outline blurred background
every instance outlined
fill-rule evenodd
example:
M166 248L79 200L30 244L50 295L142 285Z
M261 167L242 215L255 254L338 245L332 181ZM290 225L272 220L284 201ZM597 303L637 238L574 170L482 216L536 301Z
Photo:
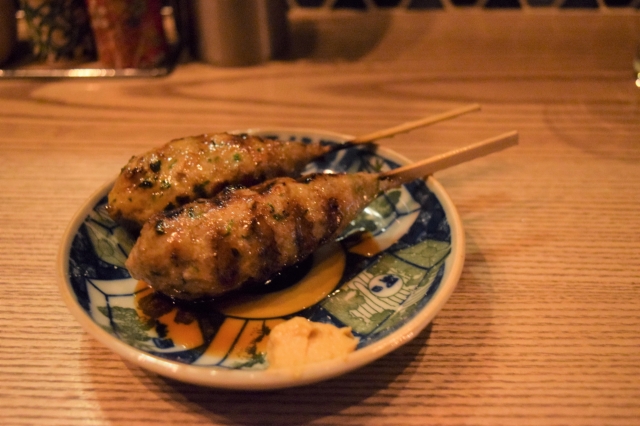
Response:
M317 48L318 31L322 31L322 21L329 19L343 19L350 37L343 37L343 42L351 45L345 51L354 56L353 46L359 42L373 43L388 24L389 16L402 13L431 15L444 12L479 13L500 10L520 10L524 13L550 14L577 11L586 11L608 15L639 14L640 0L233 0L0 0L0 77L62 77L157 76L169 74L179 62L200 61L220 66L243 66L259 64L272 59L298 59L313 55L323 57L322 49Z

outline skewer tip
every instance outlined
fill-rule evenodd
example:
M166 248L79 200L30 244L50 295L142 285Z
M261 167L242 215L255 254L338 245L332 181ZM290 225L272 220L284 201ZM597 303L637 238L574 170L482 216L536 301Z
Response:
M518 132L514 130L491 138L486 139L480 142L429 158L416 163L382 173L380 177L384 179L395 179L396 181L404 183L417 178L421 178L447 168L493 153L500 151L518 144L519 138Z

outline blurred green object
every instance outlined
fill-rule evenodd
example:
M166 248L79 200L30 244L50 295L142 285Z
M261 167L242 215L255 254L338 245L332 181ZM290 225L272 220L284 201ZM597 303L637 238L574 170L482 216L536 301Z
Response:
M95 59L96 52L94 40L86 5L84 0L19 0L26 20L33 54L37 60L49 63L64 61Z

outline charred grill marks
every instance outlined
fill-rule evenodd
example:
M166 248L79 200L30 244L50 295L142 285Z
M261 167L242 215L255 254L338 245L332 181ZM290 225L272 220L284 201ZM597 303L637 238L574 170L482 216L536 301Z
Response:
M209 196L209 194L207 190L207 184L208 186L210 182L211 181L207 180L206 181L199 183L193 185L193 192L196 198L205 198Z
M277 243L275 230L270 226L269 222L264 214L260 214L254 217L249 227L249 238L254 240L250 244L256 244L259 251L261 262L257 267L252 280L257 281L261 281L265 280L274 273L274 265L278 265L280 258L280 250Z
M327 199L324 207L326 218L326 225L328 233L331 234L335 233L340 227L342 223L343 217L340 207L339 201L336 198L332 197Z
M178 206L181 206L187 203L191 200L191 197L188 195L179 195L175 197L175 201Z
M216 261L212 266L212 275L215 276L222 287L230 288L233 287L238 278L240 262L240 253L233 245L231 239L226 238L228 234L218 232L212 239L211 244Z
M255 190L258 194L263 195L269 194L273 188L278 182L274 180L275 181L270 181L262 185L256 186Z
M174 208L176 209L169 210L162 212L160 216L166 218L166 219L170 219L178 216L183 212L184 208Z
M291 206L292 216L295 223L295 241L298 252L298 258L300 259L307 256L313 251L317 244L316 238L313 233L314 223L307 218L308 209L298 203L296 203Z

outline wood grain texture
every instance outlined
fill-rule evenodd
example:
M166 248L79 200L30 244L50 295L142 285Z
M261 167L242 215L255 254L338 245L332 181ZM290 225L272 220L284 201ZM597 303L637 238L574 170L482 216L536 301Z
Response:
M294 59L251 68L225 69L195 63L183 64L168 78L150 80L0 81L0 330L0 425L291 424L340 425L637 425L640 421L640 92L633 84L631 58L640 36L639 15L619 14L498 12L494 13L423 13L338 14L317 18L304 13L293 16ZM183 384L148 373L123 361L85 333L63 305L55 282L56 254L65 228L78 208L100 185L114 177L130 156L177 137L209 131L263 127L312 127L358 135L474 102L482 104L482 111L383 141L385 146L416 160L517 128L520 146L437 174L459 210L467 236L467 259L456 292L428 329L397 351L351 374L310 387L272 392L228 392Z

